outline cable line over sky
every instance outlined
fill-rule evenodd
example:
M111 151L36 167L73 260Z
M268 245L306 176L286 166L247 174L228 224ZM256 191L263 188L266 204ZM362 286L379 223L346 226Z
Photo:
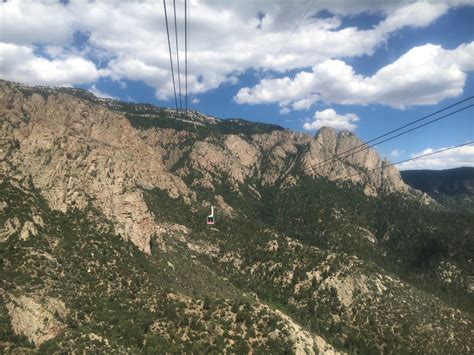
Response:
M163 0L164 12L166 26L170 63L173 85L173 89L176 112L176 118L179 130L183 128L183 120L184 122L184 130L187 131L188 119L188 55L189 33L189 22L188 24L189 10L188 1L184 0L184 69L184 118L183 115L183 95L181 81L181 67L179 51L179 42L178 38L179 36L176 4L176 0L173 0L174 23L174 27L176 58L176 64L173 60L173 52L171 46L170 32L168 20L166 0ZM174 69L175 63L177 67L177 79L175 78ZM176 87L176 80L178 83L178 91ZM178 103L178 96L179 98L179 106Z
M363 147L367 144L371 143L381 138L385 137L402 129L422 121L435 115L442 112L474 98L474 95L464 99L456 102L455 103L434 112L424 116L416 120L390 131L385 133L359 145L337 155L339 156L346 153L350 152L358 148ZM329 161L334 158L328 158L328 159L317 164L322 164Z
M166 0L163 0L165 18L167 34L170 61L172 77L174 94L176 111L177 115L179 114L178 107L177 97L175 80L173 63L171 45L170 40L169 29L167 13Z
M354 147L316 164L312 166L308 166L306 169L321 168L330 164L337 160L341 160L342 158L346 158L352 155L359 153L377 145L388 141L436 122L440 120L451 116L474 106L473 104L468 105L437 118L424 123L385 139L378 141L381 138L386 137L391 134L413 125L426 119L470 100L474 97L470 95L470 97L459 101L430 114L397 128ZM373 143L369 145L368 143Z
M177 25L176 8L176 4L175 0L173 0L174 16L175 39L176 49L177 67L178 75L178 79L179 99L179 107L181 111L182 109L182 94L181 85L180 64L179 55L178 34Z
M184 9L185 15L184 19L185 31L185 118L187 121L188 111L188 15L187 0L185 0L184 3Z
M290 40L296 32L298 28L304 20L308 14L311 8L313 7L315 0L312 0L309 6L308 6L303 14L292 31L283 44L280 48L272 62L268 70L271 70L279 57L284 50L286 46ZM241 107L235 116L235 118L239 118L238 117L242 112L245 106L241 106Z
M450 109L454 108L473 99L473 95L442 108L434 112L371 139L343 152L334 155L314 165L305 167L304 170L310 169L313 170L320 168L362 152L373 147L414 131L473 107L474 106L471 102L468 105L447 113L439 117L436 116ZM166 0L163 0L169 52L170 56L170 62L177 118L178 121L184 120L185 130L187 130L188 118L188 68L189 25L188 21L189 11L188 1L184 0L184 107L183 104L183 97L181 82L181 67L179 51L178 29L176 4L176 0L173 0L174 20L174 27L176 58L176 63L173 62L173 58L167 12ZM271 70L288 44L294 36L301 24L306 19L316 0L312 0L306 8L304 12L276 54L268 70ZM177 66L178 83L176 86L176 79L174 73L174 65ZM237 118L245 107L241 106ZM423 122L429 118L433 119ZM178 105L178 95L179 97L179 108ZM178 126L183 123L178 122Z
M275 63L285 48L288 43L291 39L300 25L306 17L311 8L313 7L315 0L313 0L310 4L306 9L306 10L292 31L290 35L286 40L278 52L276 56L270 66L268 70L272 69Z
M457 145L452 147L441 149L440 150L424 154L411 158L400 161L393 163L384 164L380 167L378 167L366 170L365 171L349 175L333 180L331 181L337 181L359 175L366 174L371 171L381 170L391 166L398 165L407 162L420 159L426 157L438 154L455 149L461 147L469 145L474 144L474 141L469 141L469 142Z

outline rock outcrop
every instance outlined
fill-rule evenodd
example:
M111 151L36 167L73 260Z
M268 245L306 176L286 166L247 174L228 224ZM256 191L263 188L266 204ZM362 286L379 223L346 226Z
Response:
M22 295L18 297L11 296L11 301L5 305L11 318L11 323L13 330L17 335L21 335L26 337L38 347L46 341L51 339L57 336L65 330L66 326L63 322L68 313L66 306L62 301L49 297L43 298L36 296L29 297Z
M338 134L331 128L322 128L315 137L287 130L271 130L265 133L245 134L223 133L201 136L195 132L178 131L167 128L136 128L125 116L125 112L57 90L29 91L18 85L0 81L0 115L1 119L0 160L0 173L25 181L41 191L51 207L62 211L74 207L82 208L91 203L102 211L107 217L116 221L116 231L131 240L145 252L149 252L149 241L152 235L159 235L159 227L144 201L143 190L157 188L164 190L173 198L180 197L189 202L194 199L193 188L199 186L212 190L223 183L238 193L241 185L245 185L259 198L256 181L263 185L292 184L302 175L326 177L331 180L346 180L364 184L367 195L376 195L382 187L385 191L410 192L396 169L381 160L374 150L369 149L347 156L342 153L363 144L358 138L345 130ZM201 120L199 124L213 130L220 124L220 120L195 113ZM222 207L229 216L233 209L222 199L211 201ZM21 232L24 238L34 234L34 230L29 227ZM341 159L331 160L336 154L343 155ZM146 119L153 119L144 107ZM163 110L165 114L172 115L171 111Z
M130 239L144 251L149 252L149 239L156 231L157 226L143 199L141 190L157 187L166 191L173 197L182 196L188 200L192 196L182 180L166 171L160 153L151 149L140 138L137 131L124 116L72 96L64 94L49 95L45 98L35 92L29 98L14 86L0 81L0 110L2 139L0 143L0 151L1 173L21 179L31 179L32 184L39 189L52 207L63 211L72 207L82 208L91 202L109 217L117 222L117 232Z
M270 133L247 135L228 134L221 137L210 136L200 140L191 133L192 143L185 149L176 144L172 144L169 130L151 129L141 133L143 138L148 145L163 152L164 164L170 169L177 167L176 171L183 178L192 177L192 185L213 190L224 182L237 192L240 184L248 184L252 188L250 180L259 181L264 185L271 185L282 182L294 181L299 176L325 177L334 181L346 180L364 185L366 194L376 196L382 191L387 192L399 192L407 194L413 194L410 188L404 184L397 169L387 161L381 159L373 149L369 149L354 135L347 131L337 132L330 128L324 127L312 138L306 134L284 130L277 130ZM356 148L354 154L345 153ZM179 160L186 155L186 161ZM334 159L335 155L343 158Z
M337 351L321 337L316 335L313 335L303 329L300 325L296 323L289 317L280 311L276 309L275 313L285 321L286 329L289 334L288 336L291 340L293 344L293 349L294 353L298 355L307 354L318 354L333 355L346 354Z
M340 351L393 353L471 353L472 347L468 334L473 324L470 316L435 294L407 282L396 273L433 250L441 260L433 271L444 287L456 297L460 284L470 296L474 288L464 243L473 228L460 217L459 230L445 229L438 210L431 216L416 215L411 201L392 199L402 204L399 210L387 199L366 199L359 190L339 189L327 179L341 185L360 184L367 195L396 192L420 201L424 196L404 185L397 170L370 148L346 155L346 151L365 146L352 132L322 128L315 137L272 126L236 120L225 121L193 112L199 129L185 130L172 111L155 107L100 100L77 89L28 88L0 81L0 248L1 283L0 292L0 352L23 351L18 346L30 346L23 336L44 352L134 353L139 352L279 352L336 354ZM211 204L216 210L216 226L207 226L204 220ZM417 270L420 281L437 281ZM406 229L395 230L414 214ZM459 239L442 239L453 230ZM385 219L383 208L397 212ZM376 263L385 259L389 273ZM403 260L403 252L420 249Z

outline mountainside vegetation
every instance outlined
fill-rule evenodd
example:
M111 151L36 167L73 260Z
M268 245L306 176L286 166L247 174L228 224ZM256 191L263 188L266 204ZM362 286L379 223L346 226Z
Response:
M411 170L401 171L401 175L405 182L412 187L426 193L441 204L450 209L459 211L466 210L474 214L474 167L462 167L458 168L442 170Z
M35 221L27 239L16 231L2 242L1 294L2 298L1 321L1 345L4 350L36 348L44 352L84 351L89 352L134 352L157 353L169 351L243 351L276 352L292 346L285 333L286 324L274 311L234 287L230 282L216 276L212 270L192 259L188 253L182 254L176 249L147 256L131 243L114 234L108 221L96 209L72 210L65 213L50 210L44 200L35 193L27 192L6 180L1 185L1 203L12 207L2 213L0 223ZM278 328L282 332L273 337L267 335ZM175 239L170 241L169 248L174 248ZM53 303L55 307L46 308L45 304ZM43 318L35 319L38 314ZM14 201L23 201L20 205Z
M450 209L404 184L395 168L385 169L383 161L371 149L320 168L320 162L361 143L353 134L323 128L314 138L277 127L240 120L221 120L192 111L194 122L186 122L171 110L98 98L78 89L31 88L0 81L0 111L2 135L0 161L0 350L7 353L34 351L50 353L76 352L123 353L321 353L382 354L391 353L468 354L473 352L474 282L474 220L471 209ZM211 206L215 206L215 225L205 224Z

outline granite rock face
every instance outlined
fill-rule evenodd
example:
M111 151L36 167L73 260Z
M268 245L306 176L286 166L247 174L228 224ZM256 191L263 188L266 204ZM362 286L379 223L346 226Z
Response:
M4 82L0 84L0 114L2 118L1 126L0 159L2 173L23 180L30 180L35 187L41 190L42 194L53 209L64 210L74 207L83 208L91 201L109 217L117 222L117 232L129 238L144 251L149 251L149 239L157 231L154 219L148 210L143 198L141 190L156 187L167 191L171 197L182 196L189 200L190 191L180 178L166 171L160 152L152 149L141 140L139 134L123 116L69 95L62 94L50 95L46 99L38 94L27 97L13 86Z
M433 203L428 197L404 184L397 170L347 130L340 132L324 127L315 136L238 120L224 121L195 112L197 129L179 129L178 118L172 110L88 98L86 92L47 88L34 90L0 80L0 184L6 187L0 198L0 243L5 245L0 265L6 270L0 294L0 320L12 326L7 331L34 343L39 352L51 344L63 349L86 343L84 352L137 353L145 345L155 346L177 334L183 344L195 345L197 335L206 346L212 341L227 341L215 349L233 346L237 335L252 348L268 343L288 345L295 354L338 354L353 345L369 352L424 352L449 348L468 353L473 348L466 335L472 324L470 316L419 289L366 260L350 254L355 247L385 252L384 242L396 237L390 224L379 236L370 225L358 225L359 220L345 219L344 209L328 208L329 223L322 225L320 235L337 247L326 251L288 236L283 229L251 220L242 206L242 199L267 201L268 191L277 194L298 183L332 185L311 180L321 178L361 185L367 195L397 193L420 202ZM435 270L444 285L465 285L470 295L474 289L472 277L464 272L463 265L445 257ZM215 226L205 226L205 217L212 204L218 212ZM114 231L136 245L144 254L108 231ZM327 205L336 192L308 211ZM135 348L130 348L127 339L135 330ZM0 350L17 342L0 339ZM277 309L273 301L289 302ZM84 217L75 208L88 211ZM341 240L350 246L341 250ZM202 206L203 230L199 223ZM119 327L124 333L112 333Z
M326 177L332 180L346 180L364 184L366 194L376 195L381 191L411 193L394 167L383 168L384 163L374 150L368 149L345 157L345 151L363 144L357 137L346 131L338 132L324 126L315 137L287 130L277 130L266 133L209 135L201 138L198 134L164 128L135 128L125 116L102 105L54 90L45 95L24 92L17 84L0 81L0 115L1 119L0 162L1 172L33 186L40 190L52 208L64 211L70 208L82 208L91 203L102 211L107 217L116 221L116 231L132 241L144 251L149 253L149 242L153 235L160 235L160 229L144 201L143 190L157 188L164 190L173 198L181 198L190 203L194 198L193 188L199 186L212 190L224 182L237 192L243 183L259 194L254 185L257 180L264 186L282 182L293 184L301 175ZM195 113L205 123L211 126L219 125L220 120ZM229 215L232 208L221 197L213 203L224 206ZM328 162L337 154L344 158ZM35 232L24 230L24 237Z
M68 311L63 302L59 300L50 297L44 298L37 296L28 297L23 295L18 297L11 297L11 302L7 303L6 307L11 318L12 327L15 333L26 337L38 347L46 341L56 337L66 329L66 325L61 321L67 316Z
M242 183L252 185L249 181L258 181L263 185L271 185L285 181L294 181L300 176L325 177L331 180L346 180L364 185L366 194L375 196L382 192L399 192L411 195L417 194L403 182L397 169L379 157L373 149L366 149L362 141L348 131L337 132L331 128L323 127L314 138L304 134L287 130L277 131L263 134L243 135L229 134L219 139L213 136L199 139L191 134L192 144L185 149L171 142L168 130L152 129L140 133L149 146L167 153L162 155L166 166L172 169L182 157L186 155L186 161L175 171L183 178L193 175L193 185L201 186L212 190L224 181L236 191ZM345 153L355 148L354 154ZM342 158L333 159L336 155Z

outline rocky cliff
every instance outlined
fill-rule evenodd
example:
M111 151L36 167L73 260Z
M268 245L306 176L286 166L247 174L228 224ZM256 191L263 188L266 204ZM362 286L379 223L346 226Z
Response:
M169 136L173 133L157 128L153 128L141 131L141 135L146 143L152 148L161 147L163 153L169 151L169 158L164 160L168 167L182 177L193 176L193 183L211 189L226 180L235 188L250 181L260 185L271 185L284 180L293 180L301 176L323 177L340 181L347 180L365 185L367 195L377 195L382 187L384 191L409 193L409 188L403 182L397 170L392 166L382 167L389 164L381 159L373 149L363 150L363 142L348 131L337 132L331 128L323 127L314 137L304 134L287 130L275 130L269 133L212 135L202 138L191 131L186 138L192 143L186 148L178 144L170 144ZM354 154L342 154L360 145ZM186 154L184 162L179 160ZM333 159L336 155L344 158ZM196 173L200 173L198 178Z
M191 111L192 120L185 121L170 110L154 108L147 105L134 105L99 99L84 91L73 89L33 88L0 81L0 108L1 126L0 157L2 173L27 182L39 190L53 208L63 210L74 207L82 208L91 203L117 222L117 232L130 239L144 251L149 252L149 240L154 235L159 235L164 231L154 221L143 199L143 190L155 188L166 190L172 198L183 197L187 202L195 198L193 190L196 186L212 191L224 183L237 192L244 184L258 193L258 186L272 185L280 182L294 183L300 176L325 177L331 180L346 180L363 184L367 195L377 195L382 187L385 191L409 193L395 167L382 168L383 162L374 150L369 149L326 164L332 157L362 144L357 137L346 131L338 133L329 128L322 128L315 137L270 126L258 130L259 126L236 120L230 123ZM225 211L232 210L220 195L216 194L213 200ZM166 128L170 121L179 124L174 128ZM208 129L204 135L195 127Z
M425 207L428 198L404 184L397 171L370 149L335 160L331 158L363 143L352 133L323 128L313 137L274 126L235 119L223 120L192 111L188 119L168 109L96 98L82 89L29 87L0 80L0 352L15 353L37 350L43 353L83 352L88 353L325 353L472 353L473 306L472 237L474 228L472 216ZM207 226L205 220L211 204L216 206L216 225Z
M0 156L2 174L26 181L39 190L53 208L64 211L69 208L83 208L90 203L102 210L107 216L117 221L117 232L129 238L142 249L149 252L149 239L154 234L159 233L159 228L155 223L143 200L141 189L159 188L168 191L171 197L183 196L188 199L193 196L181 179L167 171L160 153L145 144L137 131L124 116L100 106L67 94L59 93L43 96L38 93L26 94L13 85L3 82L0 85L0 95L1 139Z

